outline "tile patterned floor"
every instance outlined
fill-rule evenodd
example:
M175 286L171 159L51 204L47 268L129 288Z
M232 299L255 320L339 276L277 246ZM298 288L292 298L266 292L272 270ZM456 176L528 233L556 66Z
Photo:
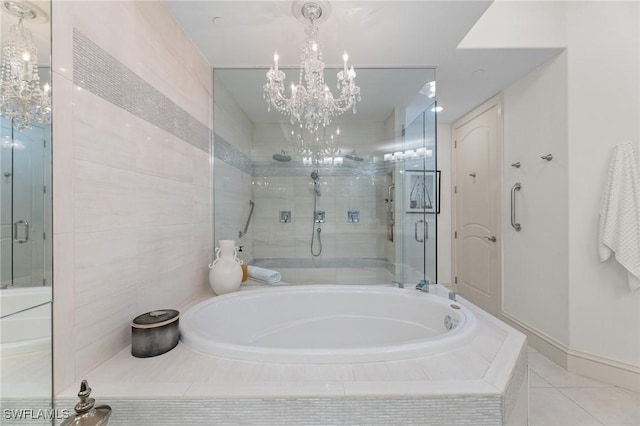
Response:
M581 426L596 425L619 426L640 426L640 394L591 379L569 372L551 361L530 347L528 355L530 372L529 385L529 426Z

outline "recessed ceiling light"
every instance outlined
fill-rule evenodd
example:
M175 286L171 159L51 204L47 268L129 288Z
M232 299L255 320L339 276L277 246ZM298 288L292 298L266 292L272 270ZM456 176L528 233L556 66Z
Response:
M444 110L444 108L440 106L436 106L431 109L432 112L440 112Z

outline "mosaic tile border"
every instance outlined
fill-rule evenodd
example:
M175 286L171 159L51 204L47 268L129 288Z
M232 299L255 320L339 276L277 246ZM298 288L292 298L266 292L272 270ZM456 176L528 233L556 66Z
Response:
M240 151L234 146L218 134L214 132L213 141L214 139L213 147L214 157L250 175L253 175L253 165L250 158Z
M528 363L528 359L527 344L525 343L522 347L514 368L509 382L504 392L503 413L505 419L507 419L516 404L516 400L521 395L519 394L523 381L527 379Z
M364 162L360 163L345 162L341 165L333 166L311 166L293 162L281 163L267 161L253 162L253 176L268 177L303 176L308 177L311 170L318 170L322 176L384 176L388 171L394 170L385 163L368 163Z
M252 261L252 265L269 268L371 268L375 267L384 268L388 268L389 261L382 258L331 258L327 259L283 258L257 258Z
M394 170L395 165L387 162L383 163L358 163L346 162L338 166L312 166L300 164L295 162L279 163L275 161L257 161L253 162L250 158L218 134L214 132L214 157L254 177L282 177L301 176L305 177L309 176L311 170L318 170L322 176L382 176Z
M210 152L210 129L170 99L76 29L73 29L73 82L78 86L92 93L198 148L206 152Z
M272 397L181 399L152 400L148 399L99 399L100 404L109 404L113 409L109 425L150 424L172 426L178 424L201 425L223 424L228 425L347 425L390 425L394 424L427 426L434 425L496 426L502 424L501 396L453 396L425 398L409 396L405 397L313 398ZM56 404L68 406L72 401L60 400Z

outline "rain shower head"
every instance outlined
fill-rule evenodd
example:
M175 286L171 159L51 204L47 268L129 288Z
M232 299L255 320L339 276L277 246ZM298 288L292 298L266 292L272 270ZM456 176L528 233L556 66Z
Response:
M356 150L353 150L352 153L345 155L345 158L350 160L358 162L362 162L363 160L364 159L356 154Z
M311 174L311 179L315 181L317 181L319 179L319 175L317 171L313 171Z
M291 161L292 158L289 154L288 156L284 150L281 150L281 153L274 154L272 157L274 160L281 162L287 162Z

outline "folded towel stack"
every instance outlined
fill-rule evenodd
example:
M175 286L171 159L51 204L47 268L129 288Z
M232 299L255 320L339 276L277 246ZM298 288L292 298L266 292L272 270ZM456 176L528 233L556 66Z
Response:
M271 284L277 283L281 281L281 274L274 270L259 267L255 266L249 265L247 269L248 271L248 276L256 280Z

